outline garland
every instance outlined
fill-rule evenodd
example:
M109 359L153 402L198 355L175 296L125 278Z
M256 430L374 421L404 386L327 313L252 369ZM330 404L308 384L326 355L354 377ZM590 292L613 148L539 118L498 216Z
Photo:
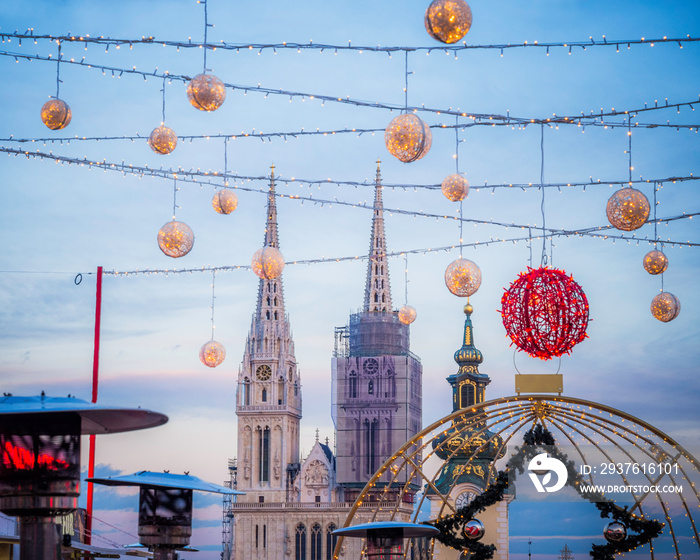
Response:
M543 425L538 425L525 433L523 438L524 444L521 448L516 448L516 452L507 463L505 470L499 471L494 482L481 494L473 499L470 503L453 514L427 523L437 528L440 532L435 538L443 544L458 550L471 551L470 560L491 560L497 547L492 544L488 545L458 536L463 525L490 506L502 501L508 485L509 472L515 478L516 474L522 474L525 469L525 463L541 452L539 446L552 446L547 451L553 457L565 464L568 474L567 485L572 486L582 497L595 504L599 511L601 518L609 518L622 523L630 530L635 532L619 542L610 542L605 545L593 544L589 555L595 560L614 560L616 554L628 552L648 543L662 532L664 524L654 520L649 520L632 515L627 509L617 505L597 492L582 491L581 486L585 482L576 470L574 462L556 448L554 437Z

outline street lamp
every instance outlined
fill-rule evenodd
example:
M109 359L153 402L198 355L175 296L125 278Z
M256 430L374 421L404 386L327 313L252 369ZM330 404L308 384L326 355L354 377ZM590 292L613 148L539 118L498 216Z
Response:
M148 471L141 471L130 475L102 478L96 477L87 479L87 481L110 486L136 486L140 487L138 532L140 543L153 551L155 560L173 560L177 557L175 551L183 548L189 544L192 531L192 499L194 490L232 495L240 495L245 493L203 481L196 477L186 474L159 473Z
M5 514L18 517L20 540L20 560L58 560L61 556L61 539L60 528L54 521L55 517L75 510L80 492L80 435L122 432L159 426L167 422L167 416L147 410L100 406L75 398L51 398L43 393L39 396L24 397L7 395L0 400L0 510Z
M351 526L335 530L332 534L344 537L361 537L366 539L366 548L365 557L372 560L401 560L405 558L405 550L403 544L403 538L433 537L440 532L436 527L420 524L390 521L384 522L374 522Z

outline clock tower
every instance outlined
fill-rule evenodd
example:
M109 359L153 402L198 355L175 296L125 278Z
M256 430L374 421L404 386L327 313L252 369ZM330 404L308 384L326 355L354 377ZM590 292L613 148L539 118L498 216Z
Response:
M238 440L238 490L247 493L238 501L283 502L291 500L292 482L299 469L299 427L302 411L301 382L296 360L290 326L285 310L282 277L259 280L256 311L253 316L238 376L238 386L236 407ZM270 180L264 245L279 248L274 169L273 165Z

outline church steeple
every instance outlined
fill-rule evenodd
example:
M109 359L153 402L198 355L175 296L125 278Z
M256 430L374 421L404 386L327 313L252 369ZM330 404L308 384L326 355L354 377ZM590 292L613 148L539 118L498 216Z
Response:
M479 372L479 366L483 361L483 356L480 350L474 346L474 329L471 319L473 308L468 302L464 307L465 319L463 342L462 347L454 353L454 358L459 367L457 373L446 378L453 389L453 411L485 401L485 388L490 382L490 378L486 375Z
M375 182L374 214L372 224L369 253L363 312L393 312L386 249L386 242L384 225L382 191L380 165L381 161L377 160L377 168Z
M283 320L285 316L282 276L272 279L260 279L256 311L256 317L260 320ZM267 209L267 216L264 240L264 246L274 247L279 249L279 245L276 202L274 164L271 168Z

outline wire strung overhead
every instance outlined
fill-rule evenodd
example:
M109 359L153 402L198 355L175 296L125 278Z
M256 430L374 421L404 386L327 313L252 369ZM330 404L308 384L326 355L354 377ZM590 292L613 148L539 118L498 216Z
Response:
M35 34L31 27L23 33L0 33L1 42L17 39L20 45L22 40L32 40L36 45L40 41L63 41L84 44L86 49L89 44L104 45L106 52L111 45L116 47L127 46L132 49L134 45L153 45L178 48L203 48L207 50L255 51L259 54L267 50L275 51L280 50L314 50L339 52L343 51L374 52L391 54L397 52L423 52L430 53L435 51L448 53L469 50L499 50L532 48L543 49L548 53L552 49L568 49L569 53L574 48L584 50L593 47L614 47L619 51L620 46L629 48L633 45L648 45L652 47L658 44L675 44L682 48L685 43L699 42L700 38L687 37L670 38L666 36L649 39L608 40L604 34L597 42L591 35L586 41L551 42L527 41L516 43L469 45L464 41L460 44L452 44L448 47L442 46L354 46L350 40L347 45L316 43L312 41L305 43L292 42L272 43L233 43L222 41L215 43L207 42L205 29L205 42L159 40L152 36L134 39L111 38L102 36L98 37L66 35Z

